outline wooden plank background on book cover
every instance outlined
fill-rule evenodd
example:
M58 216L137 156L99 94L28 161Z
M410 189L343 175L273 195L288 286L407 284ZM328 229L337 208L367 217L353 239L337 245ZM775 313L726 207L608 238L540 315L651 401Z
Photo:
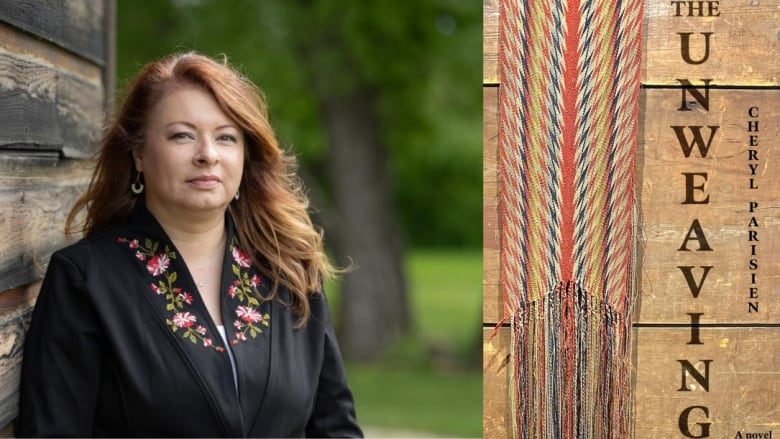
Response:
M780 0L674 1L645 0L644 17L640 134L636 172L641 231L640 254L637 267L640 295L634 319L634 426L636 438L712 437L725 438L780 437L780 261L775 255L780 237L780 181L778 177L780 125ZM499 0L484 0L484 131L483 200L484 252L483 308L484 438L512 437L508 389L510 338L508 328L501 328L493 338L495 325L501 320L503 306L499 278L501 224L498 209L498 66ZM688 61L683 59L682 41L688 38ZM686 79L699 97L683 87ZM705 53L705 38L709 38L709 53ZM703 149L693 140L699 134Z

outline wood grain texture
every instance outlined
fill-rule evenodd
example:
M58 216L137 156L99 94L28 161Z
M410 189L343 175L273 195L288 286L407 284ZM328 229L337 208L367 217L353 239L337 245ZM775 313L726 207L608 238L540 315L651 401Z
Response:
M0 145L6 147L48 149L56 149L62 142L56 106L57 71L50 67L15 55L0 49L0 113L4 115L0 122Z
M91 0L46 1L20 0L3 0L3 6L0 10L0 19L18 28L52 42L101 66L105 65L106 41L104 33L104 2Z
M780 54L780 0L766 0L720 1L720 17L674 17L675 10L669 1L644 0L643 60L642 79L643 84L662 85L678 85L676 79L681 72L692 78L713 78L713 84L740 85L777 85L780 80L780 63L766 61L777 59ZM483 0L484 51L483 56L483 84L498 84L499 0ZM686 64L681 57L679 32L695 32L691 39L691 56L694 61L704 56L702 32L714 32L710 44L710 56L706 63L699 65Z
M56 45L30 34L23 32L9 24L0 20L0 47L4 48L7 52L29 56L45 64L57 66L61 69L82 77L92 82L100 81L101 73L104 69L100 66L84 59ZM114 33L108 32L107 37ZM106 87L106 89L113 90L113 88Z
M0 47L0 114L5 115L0 120L0 144L1 148L62 151L65 157L89 157L95 149L95 141L102 125L104 91L101 83L61 69L29 55L22 55L10 52Z
M503 302L499 287L500 271L500 236L498 186L498 87L484 87L483 92L483 322L496 323L503 314Z
M22 348L26 329L29 325L32 309L40 287L40 281L0 293L0 426L7 425L16 417L18 410L18 390L22 357Z
M494 335L494 328L483 328L483 437L486 439L511 438L512 428L511 408L510 410L508 384L510 377L511 366L509 359L511 336L508 328L502 328Z
M642 297L638 322L690 322L689 312L703 312L702 322L741 322L780 323L780 263L775 256L780 248L780 218L776 215L780 208L780 180L776 178L780 152L776 146L780 125L780 90L711 90L710 110L676 111L681 99L679 90L645 90L645 129L639 149L643 166L636 171L641 173L640 204L642 212L644 255L641 261ZM695 147L689 158L685 156L672 126L718 126L705 159ZM711 251L699 251L698 241L690 241L686 251L679 251L694 219L698 219ZM698 298L694 298L679 266L695 266L694 279L698 282L703 274L702 266L713 266L702 285ZM694 190L696 200L710 199L706 204L682 204L686 198L686 176L682 173L706 173L706 184L703 176L695 176L694 186L704 185L703 190ZM757 288L759 312L748 312L750 287ZM757 161L749 160L749 134L755 135ZM750 163L756 166L754 181L757 190L750 189ZM755 230L757 239L754 257L748 230ZM748 132L748 120L758 120L758 131ZM747 111L752 107L758 107L758 119L750 118ZM754 271L750 270L750 259L755 259L760 267ZM709 139L711 129L703 128L704 139ZM759 203L754 213L749 212L751 202ZM751 272L756 272L756 284L752 283ZM754 217L757 221L755 227L748 227Z
M693 346L685 344L689 341L689 329L642 328L635 331L636 363L642 366L637 369L635 389L636 412L635 421L636 438L682 437L678 424L681 411L690 406L706 406L710 412L710 438L735 438L738 432L764 433L774 429L773 436L777 437L780 424L780 373L777 366L780 362L780 328L707 328L702 330L703 345ZM682 391L682 366L677 360L689 361L701 373L705 373L704 360L710 360L708 392L694 378L686 378L687 391ZM700 412L694 412L690 419L691 424L706 421ZM691 433L698 434L697 425L691 425Z
M643 40L643 58L645 62L642 78L643 84L658 84L677 85L676 78L713 78L713 84L738 85L777 85L780 80L780 63L776 61L780 55L780 0L770 0L718 1L720 17L675 17L676 10L669 1L662 2L645 0L644 5L645 24ZM680 32L692 32L690 47L691 58L697 61L704 58L704 38L701 33L712 32L709 57L704 63L697 65L689 64L682 60Z
M58 94L56 106L58 113L63 135L62 152L65 157L74 158L90 158L97 148L104 114L104 91L101 83L95 83L86 81L82 78L61 72L58 76Z
M89 164L81 161L65 161L54 167L33 166L23 162L0 162L0 212L4 212L0 219L0 236L6 237L0 243L0 291L24 285L41 278L47 261L52 252L66 244L64 233L65 219L73 203L88 182L90 174Z
M117 50L116 37L117 13L117 7L116 0L103 0L104 5L103 24L105 42L104 63L101 73L103 88L107 91L104 95L104 111L110 114L115 106L114 91L116 88L116 54Z
M499 84L498 67L499 39L500 0L483 0L483 84Z

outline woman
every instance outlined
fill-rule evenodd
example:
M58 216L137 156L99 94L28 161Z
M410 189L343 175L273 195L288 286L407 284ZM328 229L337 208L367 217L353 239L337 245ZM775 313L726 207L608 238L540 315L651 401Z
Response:
M124 103L104 139L92 181L69 215L66 227L70 232L83 210L85 239L52 255L25 343L17 434L21 436L211 436L242 437L361 436L324 295L320 291L325 277L334 273L323 252L321 237L307 215L307 201L293 173L293 160L281 151L267 117L265 104L257 88L226 64L189 52L147 64L131 84Z

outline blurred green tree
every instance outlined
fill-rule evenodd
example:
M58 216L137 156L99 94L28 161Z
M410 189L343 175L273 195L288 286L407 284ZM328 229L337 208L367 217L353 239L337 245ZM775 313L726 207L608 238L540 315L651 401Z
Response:
M405 246L478 246L481 242L481 3L452 0L407 1L377 0L362 2L342 0L321 1L179 0L146 2L118 1L118 71L121 83L148 60L176 50L194 49L213 55L224 53L267 93L274 125L281 140L301 154L302 174L317 208L316 217L325 228L329 248L341 264L352 258L356 269L343 279L340 306L340 341L346 357L357 360L374 358L412 326L401 256Z

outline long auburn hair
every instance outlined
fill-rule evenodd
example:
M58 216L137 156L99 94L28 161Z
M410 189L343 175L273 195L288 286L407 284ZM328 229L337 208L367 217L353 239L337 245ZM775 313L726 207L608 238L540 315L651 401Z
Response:
M311 314L307 296L320 291L323 281L338 272L329 262L323 250L322 230L314 226L307 211L308 201L296 172L296 159L281 149L268 119L267 107L263 94L250 80L228 65L225 57L220 62L192 51L169 56L146 64L125 89L124 100L105 132L96 159L96 166L87 190L76 202L66 221L66 233L83 232L87 237L112 228L126 221L138 198L129 190L135 176L132 154L133 147L144 145L148 114L152 108L166 92L184 85L196 85L202 87L214 97L222 111L238 124L245 136L246 151L239 199L231 202L227 210L235 225L240 247L246 251L252 259L254 267L274 281L271 297L275 296L280 285L292 292L290 305L302 326ZM86 216L78 228L73 226L81 210L86 210Z

